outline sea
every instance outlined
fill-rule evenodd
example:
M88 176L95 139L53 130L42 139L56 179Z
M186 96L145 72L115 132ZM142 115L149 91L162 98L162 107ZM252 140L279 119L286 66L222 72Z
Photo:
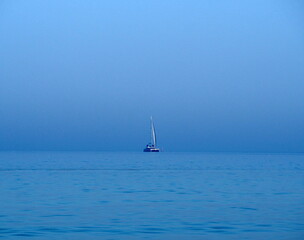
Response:
M0 152L0 239L67 240L93 240L97 239L118 240L156 239L161 240L228 240L232 239L269 240L304 240L304 154L254 154L232 153L171 153L167 152L153 153L127 152Z

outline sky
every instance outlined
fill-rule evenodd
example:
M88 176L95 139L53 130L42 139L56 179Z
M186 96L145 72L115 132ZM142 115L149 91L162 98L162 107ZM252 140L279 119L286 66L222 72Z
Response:
M45 1L37 0L17 1L1 0L0 5L0 150L11 151L141 151L149 141L149 127L150 115L154 118L159 147L165 151L236 152L271 152L294 153L304 152L304 5L302 1L264 0L249 1L157 0L152 1L130 0L99 1L95 0L59 0Z

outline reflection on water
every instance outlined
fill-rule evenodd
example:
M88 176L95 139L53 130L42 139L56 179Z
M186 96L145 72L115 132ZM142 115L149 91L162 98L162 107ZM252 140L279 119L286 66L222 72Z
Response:
M64 153L48 152L6 153L2 152L0 158L0 238L9 239L174 239L304 239L304 216L303 212L304 198L304 155L265 155L170 153L151 154L143 153Z

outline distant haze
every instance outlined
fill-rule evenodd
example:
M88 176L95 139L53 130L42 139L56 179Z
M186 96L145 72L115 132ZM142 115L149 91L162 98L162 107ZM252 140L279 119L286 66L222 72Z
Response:
M249 1L156 0L152 1L126 0L102 1L59 0L45 1L37 0L17 1L1 0L0 5L0 150L59 150L140 151L149 141L149 117L154 117L159 146L166 151L247 152L304 152L304 5L302 1L265 0Z

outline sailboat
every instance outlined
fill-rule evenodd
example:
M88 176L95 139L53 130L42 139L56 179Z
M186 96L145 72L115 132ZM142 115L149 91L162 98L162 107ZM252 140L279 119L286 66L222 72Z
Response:
M155 129L152 117L150 118L151 124L151 142L145 146L147 147L142 151L147 152L159 152L160 150L160 149L156 147L156 136Z

